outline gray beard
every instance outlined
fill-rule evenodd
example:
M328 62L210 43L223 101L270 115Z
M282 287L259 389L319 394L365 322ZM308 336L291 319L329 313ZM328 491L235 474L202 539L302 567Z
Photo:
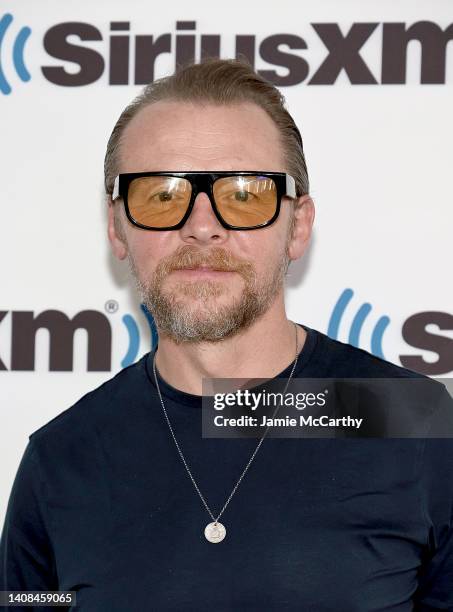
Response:
M279 264L265 276L262 282L258 285L256 273L251 263L233 258L224 248L216 247L205 253L189 245L184 245L173 255L160 262L151 281L141 281L133 262L129 256L129 264L142 300L155 321L159 335L166 336L178 344L183 343L216 342L232 337L248 327L269 309L283 283L289 260L287 256L281 258ZM243 278L244 287L239 298L227 305L215 305L215 298L229 290L224 283L211 280L178 283L170 290L163 290L163 284L169 272L203 264L210 265L216 269L237 271ZM184 296L195 298L198 302L189 304L184 300Z

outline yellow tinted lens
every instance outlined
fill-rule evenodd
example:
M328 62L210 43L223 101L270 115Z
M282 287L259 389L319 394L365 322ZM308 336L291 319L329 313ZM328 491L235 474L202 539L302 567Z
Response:
M128 202L129 212L135 221L148 227L158 228L171 227L178 224L182 219L187 210L191 194L191 185L189 181L183 178L160 176L139 177L130 182L128 193Z
M277 190L274 182L271 178L256 176L233 176L219 179L214 184L213 191L216 204L222 218L230 225L238 227L251 227L265 224L275 215L277 204Z

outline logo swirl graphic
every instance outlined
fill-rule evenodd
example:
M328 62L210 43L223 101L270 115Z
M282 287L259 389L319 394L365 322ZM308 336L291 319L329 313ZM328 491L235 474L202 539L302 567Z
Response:
M129 344L126 353L121 362L122 369L134 363L138 356L140 343L140 334L138 325L133 316L129 314L125 314L122 318L123 323L127 330L129 338ZM151 349L158 344L158 338L157 329L153 317L144 304L141 304L141 309L146 319L150 329L151 335Z
M328 326L327 335L334 339L338 339L340 324L345 311L354 294L353 290L348 288L343 291L333 309ZM360 335L366 318L372 309L371 303L363 303L358 310L353 319L349 332L348 343L356 347L360 347ZM376 323L373 330L371 338L371 353L378 357L384 359L382 344L383 335L391 319L387 316L381 316Z
M16 71L19 77L23 82L27 82L32 78L26 67L24 61L24 47L31 33L31 29L25 25L19 31L14 41L12 50L13 62ZM11 93L12 89L6 77L3 69L2 60L3 41L6 32L13 20L13 16L10 14L5 14L0 20L0 92L6 95Z

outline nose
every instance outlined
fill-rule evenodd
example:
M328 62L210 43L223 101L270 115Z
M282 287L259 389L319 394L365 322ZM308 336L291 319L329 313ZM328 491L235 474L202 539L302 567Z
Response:
M188 243L194 244L209 243L220 244L226 240L228 234L228 230L222 226L216 217L209 198L206 193L199 193L196 198L195 202L189 217L180 231L182 239Z

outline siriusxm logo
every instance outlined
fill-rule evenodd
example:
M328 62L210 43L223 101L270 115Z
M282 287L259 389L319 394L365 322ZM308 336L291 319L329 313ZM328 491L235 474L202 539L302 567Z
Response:
M74 21L58 23L48 28L42 42L46 57L41 64L41 74L50 83L64 87L88 86L106 76L109 85L145 85L156 78L156 65L163 58L171 60L176 70L178 66L199 61L206 57L243 57L254 67L259 59L269 67L256 71L277 86L312 85L334 85L341 74L345 74L351 85L405 84L407 80L407 61L410 53L413 63L419 64L419 83L424 84L446 84L447 43L453 39L453 23L444 29L432 21L419 21L409 25L403 22L357 22L345 27L337 23L316 23L306 24L308 38L312 40L313 50L299 33L277 33L264 37L253 34L226 35L198 33L196 21L177 21L173 32L155 34L131 33L131 21L111 21L106 35L106 23L100 28L90 23ZM31 77L25 66L24 49L31 30L25 25L18 32L8 52L12 53L14 68L22 81L28 81ZM4 94L11 93L11 87L1 67L2 47L5 32L13 20L12 14L5 14L0 21L0 91ZM372 39L374 56L366 61L361 54L363 47ZM421 47L421 53L412 51L413 40ZM311 54L325 57L321 62L309 58Z
M121 314L118 303L113 299L105 303L104 312L96 310L84 310L71 317L58 310L47 310L37 314L32 311L0 311L0 325L9 317L11 325L11 354L8 368L0 353L0 371L35 371L37 336L42 329L47 330L49 338L48 371L74 371L74 335L79 330L86 331L86 371L112 371L112 335L124 336L126 330L126 347L122 341L120 356L114 356L114 369L119 365L124 368L135 362L139 355L141 341L140 322L130 313ZM402 339L409 347L433 353L438 359L427 361L422 353L399 354L400 365L430 376L444 375L453 372L453 314L437 311L426 311L413 314L406 319L401 330ZM384 358L383 341L384 334L390 324L390 318L386 315L369 320L372 324L371 340L368 348L362 337L363 325L373 309L368 302L358 306L352 318L347 339L350 344L368 350L380 358ZM328 325L327 334L334 339L340 339L340 327L344 327L344 317L347 307L351 310L354 293L349 287L343 291L333 308ZM158 341L157 329L153 317L142 304L143 322L149 328L151 349Z
M401 332L403 339L409 346L431 352L438 356L435 361L427 361L422 354L399 355L401 365L426 375L435 376L447 374L453 371L453 337L448 336L448 332L453 332L453 314L440 311L426 311L413 314L407 318L403 324ZM385 315L379 317L372 324L372 329L369 347L365 347L361 335L362 330L368 316L373 309L370 303L362 303L356 310L349 328L346 340L349 344L367 350L376 356L385 359L383 348L383 336L391 321L389 317ZM328 324L327 335L334 339L340 339L340 327L347 308L351 302L354 295L353 289L347 288L341 294L333 308ZM447 332L446 336L435 332L437 330ZM430 327L438 328L434 332Z
M15 37L12 48L13 65L20 79L24 82L30 81L31 76L24 64L24 47L31 33L31 28L24 26L18 32ZM12 90L9 82L6 77L2 68L2 45L6 33L13 20L13 16L10 14L5 14L0 20L0 91L4 94L10 94Z
M59 310L47 310L36 315L33 311L0 311L0 324L10 313L11 323L11 356L9 369L0 356L0 370L23 371L35 371L36 341L39 330L46 329L49 337L49 371L74 371L74 336L77 330L85 330L87 338L87 371L110 371L112 367L112 332L118 330L118 321L112 320L112 315L119 315L118 304L114 299L105 303L105 313L95 310L83 310L71 318ZM137 359L140 347L140 328L135 318L127 312L120 319L127 333L128 342L120 361L121 368L127 367ZM157 331L153 318L145 306L140 306L150 331L151 347L157 344Z

